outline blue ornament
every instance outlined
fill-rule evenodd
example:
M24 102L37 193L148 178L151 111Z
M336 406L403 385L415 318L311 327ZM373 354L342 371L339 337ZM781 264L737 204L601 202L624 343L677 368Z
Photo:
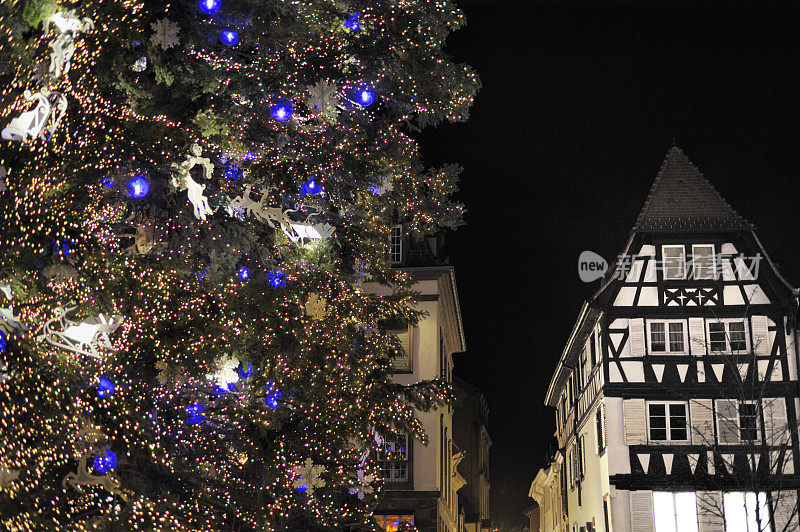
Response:
M137 40L138 41L134 41L134 46L138 47L139 46L141 45L141 41Z
M271 287L277 289L285 286L285 281L284 274L280 269L272 271L268 275L267 280L267 284Z
M246 161L247 161L255 159L255 154L253 154L253 153L249 151L245 154L244 159Z
M221 39L222 43L228 46L233 46L238 43L239 37L238 32L231 30L225 30L221 32Z
M243 363L238 366L236 370L238 375L239 375L240 379L245 379L249 378L252 374L252 364L248 363L243 365Z
M117 463L117 457L116 453L107 448L103 455L96 456L93 463L95 470L100 474L115 470Z
M220 10L221 6L221 0L199 0L199 7L202 13L211 15L216 13Z
M290 101L286 100L280 100L272 105L270 108L270 113L273 119L279 122L283 122L289 120L293 113L293 105Z
M139 199L144 197L149 193L150 184L146 177L140 174L137 174L127 182L127 189L130 196L135 199Z
M195 276L198 281L204 281L207 277L207 276L209 269L207 266L205 269L197 272L195 272Z
M242 177L244 172L236 163L230 160L225 163L224 168L224 176L226 179L235 181Z
M0 352L4 351L6 347L7 343L6 336L5 332L2 330L0 330Z
M314 178L312 178L300 186L300 192L302 196L312 195L316 195L322 192L322 186L316 183Z
M249 274L249 269L245 267L241 267L238 271L237 273L237 277L241 280L246 282L249 278L250 272Z
M189 416L186 421L190 424L198 424L204 421L206 417L203 413L206 408L204 404L200 403L193 403L186 406L185 409Z
M368 107L374 103L376 99L376 93L368 87L358 87L354 92L355 98L355 102L359 105L363 107Z
M267 406L272 409L278 409L280 405L280 401L283 395L281 391L277 387L274 381L268 381L266 384L267 392L265 398L265 402Z
M361 28L358 20L361 15L360 13L353 13L344 23L344 27L349 29L354 32L358 32Z
M300 493L305 493L307 490L307 486L306 484L302 484L302 485L296 487L295 489Z
M115 181L110 177L106 177L102 179L103 186L104 184L107 188L111 188L115 183Z
M98 381L97 394L100 398L105 398L110 396L114 393L115 389L115 385L111 380L104 376L100 376Z

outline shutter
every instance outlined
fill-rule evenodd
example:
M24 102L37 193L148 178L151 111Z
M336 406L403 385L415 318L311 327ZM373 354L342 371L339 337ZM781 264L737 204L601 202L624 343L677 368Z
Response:
M767 355L771 354L771 347L769 344L768 321L766 316L752 316L750 320L752 327L752 344L755 354L760 355Z
M689 334L691 349L691 354L694 356L701 356L706 354L705 328L704 319L702 318L689 318Z
M623 401L623 423L625 430L625 445L637 445L646 443L647 439L646 430L646 422L645 403L644 399L629 399Z
M717 431L719 439L719 443L724 444L739 443L738 418L738 401L734 399L721 399L716 401L717 425Z
M655 528L654 521L652 499L652 491L648 490L634 491L630 492L630 504L631 512L632 532L654 532Z
M765 444L772 446L778 446L790 443L790 434L788 430L788 425L785 399L781 397L762 398L763 413L765 434Z
M698 491L696 494L698 521L698 532L724 532L723 507L722 495L721 492L709 491Z
M800 527L798 520L797 491L781 491L773 492L774 513L776 528L776 532L780 532L798 530Z
M629 320L629 334L631 345L631 356L645 356L644 320L641 318L634 318Z
M696 445L713 445L715 442L714 436L713 415L713 401L710 399L692 399L689 403L691 428L692 434L692 443Z

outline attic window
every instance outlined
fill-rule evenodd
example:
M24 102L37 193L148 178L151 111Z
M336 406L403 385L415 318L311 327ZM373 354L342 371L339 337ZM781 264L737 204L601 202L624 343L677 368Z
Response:
M677 280L684 279L686 274L686 269L685 250L683 245L664 245L662 249L663 278L666 280Z

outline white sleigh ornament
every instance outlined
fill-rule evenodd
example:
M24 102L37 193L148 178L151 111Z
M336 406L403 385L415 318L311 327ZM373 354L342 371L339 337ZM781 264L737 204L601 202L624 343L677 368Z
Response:
M23 95L27 101L36 101L36 107L28 111L22 113L19 117L13 118L10 124L2 130L2 138L6 140L20 140L35 139L39 137L49 140L52 136L58 124L66 112L67 100L65 96L56 91L49 91L44 88L34 94L29 90L25 91Z
M73 352L95 358L100 358L98 346L112 351L115 349L111 343L109 336L123 323L124 318L118 315L106 316L102 314L96 317L91 317L79 322L68 318L67 314L78 308L74 306L69 308L61 307L56 308L56 316L45 323L44 328L44 334L37 337L37 341L45 340L52 345Z

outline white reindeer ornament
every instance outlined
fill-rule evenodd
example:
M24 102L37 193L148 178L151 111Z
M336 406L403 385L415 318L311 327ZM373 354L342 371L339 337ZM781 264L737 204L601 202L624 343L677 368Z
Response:
M101 358L97 348L99 346L109 350L114 350L108 335L112 333L123 323L124 318L118 315L106 316L101 314L96 317L91 317L79 322L68 318L67 314L75 310L78 306L66 307L57 307L55 317L47 321L44 326L44 334L37 336L37 341L45 340L52 345L63 349L95 358Z
M198 183L191 177L190 172L197 164L202 167L204 179L211 179L213 172L213 165L208 158L200 157L202 150L198 144L193 144L190 149L190 153L184 162L179 165L173 164L177 169L177 175L173 176L172 181L172 185L179 189L187 189L188 198L194 209L194 214L197 219L205 221L207 216L214 212L209 205L207 196L202 195L207 185L202 185Z

